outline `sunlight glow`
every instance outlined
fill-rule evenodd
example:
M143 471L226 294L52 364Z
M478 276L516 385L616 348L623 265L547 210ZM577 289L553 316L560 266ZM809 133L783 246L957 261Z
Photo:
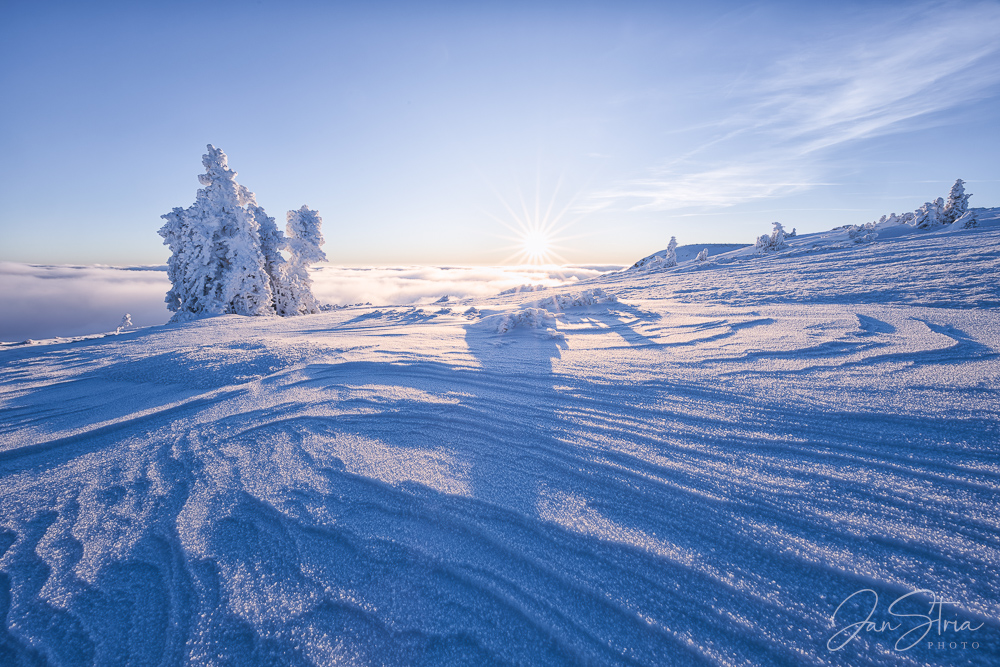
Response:
M547 205L543 207L540 197L541 183L536 184L536 194L534 206L530 208L520 189L518 193L519 207L512 206L494 187L494 192L506 210L506 215L502 217L483 212L511 232L514 236L501 236L504 240L512 241L513 245L504 247L514 251L502 264L551 265L565 265L569 261L558 253L565 248L560 243L577 237L565 236L564 232L576 223L580 218L566 220L567 215L573 208L577 197L573 197L560 209L555 208L559 192L560 181L553 190Z
M550 245L550 240L544 231L536 230L532 230L525 234L522 241L525 253L531 263L536 263L544 261L548 257Z

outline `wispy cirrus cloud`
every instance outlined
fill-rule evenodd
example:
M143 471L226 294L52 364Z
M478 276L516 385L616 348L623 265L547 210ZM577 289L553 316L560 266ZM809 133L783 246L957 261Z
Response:
M722 116L691 130L707 137L697 146L654 167L641 175L595 194L588 206L593 209L620 206L632 209L664 210L698 206L719 207L783 196L820 186L828 179L827 157L832 150L860 140L949 121L946 112L996 94L1000 75L1000 4L946 4L920 5L902 14L898 6L892 15L874 13L864 17L864 27L840 31L784 54L755 78L742 77L717 104Z

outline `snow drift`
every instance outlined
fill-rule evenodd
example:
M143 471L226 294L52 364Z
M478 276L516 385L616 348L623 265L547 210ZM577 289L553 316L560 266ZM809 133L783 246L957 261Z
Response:
M996 283L1000 228L987 222L974 229L908 232L855 246L842 230L811 240L800 234L783 250L761 256L745 247L727 261L692 262L658 272L617 272L568 289L477 297L470 306L350 308L289 319L226 315L82 342L0 348L0 664L265 664L992 665L1000 658L1000 519L995 509L1000 486L1000 298ZM940 611L953 625L904 651L896 647L902 630L862 632L833 652L839 627L865 617L872 593L880 596L872 621L920 622L887 616L887 604L915 591L895 610L925 615L935 596L949 601ZM549 329L498 331L486 321L531 311ZM967 642L965 650L938 649L938 642Z

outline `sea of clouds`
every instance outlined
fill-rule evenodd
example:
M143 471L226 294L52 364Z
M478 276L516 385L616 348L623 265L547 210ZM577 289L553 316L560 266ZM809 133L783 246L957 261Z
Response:
M162 325L171 317L162 300L170 286L163 266L132 267L43 265L0 262L0 341L19 342L24 340L83 335L113 331L127 312L138 327ZM344 305L369 302L375 305L400 305L428 303L446 295L457 298L487 296L525 284L557 285L574 283L620 267L616 266L502 267L423 266L364 268L322 265L313 270L314 294L321 303Z

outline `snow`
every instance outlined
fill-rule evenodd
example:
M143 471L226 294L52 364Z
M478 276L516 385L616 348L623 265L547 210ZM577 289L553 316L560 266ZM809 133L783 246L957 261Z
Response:
M978 228L888 226L870 243L854 244L847 229L784 238L786 247L763 255L743 246L695 262L699 244L675 267L613 273L546 290L463 297L461 305L348 307L295 318L254 318L231 314L83 340L0 347L0 664L292 664L989 665L1000 659L1000 518L995 505L1000 486L1000 214L980 208ZM952 601L943 614L981 629L944 632L939 641L978 641L977 650L893 649L898 632L864 632L835 653L828 650L838 604L861 588L879 592L878 621L892 600L915 589L933 591Z

